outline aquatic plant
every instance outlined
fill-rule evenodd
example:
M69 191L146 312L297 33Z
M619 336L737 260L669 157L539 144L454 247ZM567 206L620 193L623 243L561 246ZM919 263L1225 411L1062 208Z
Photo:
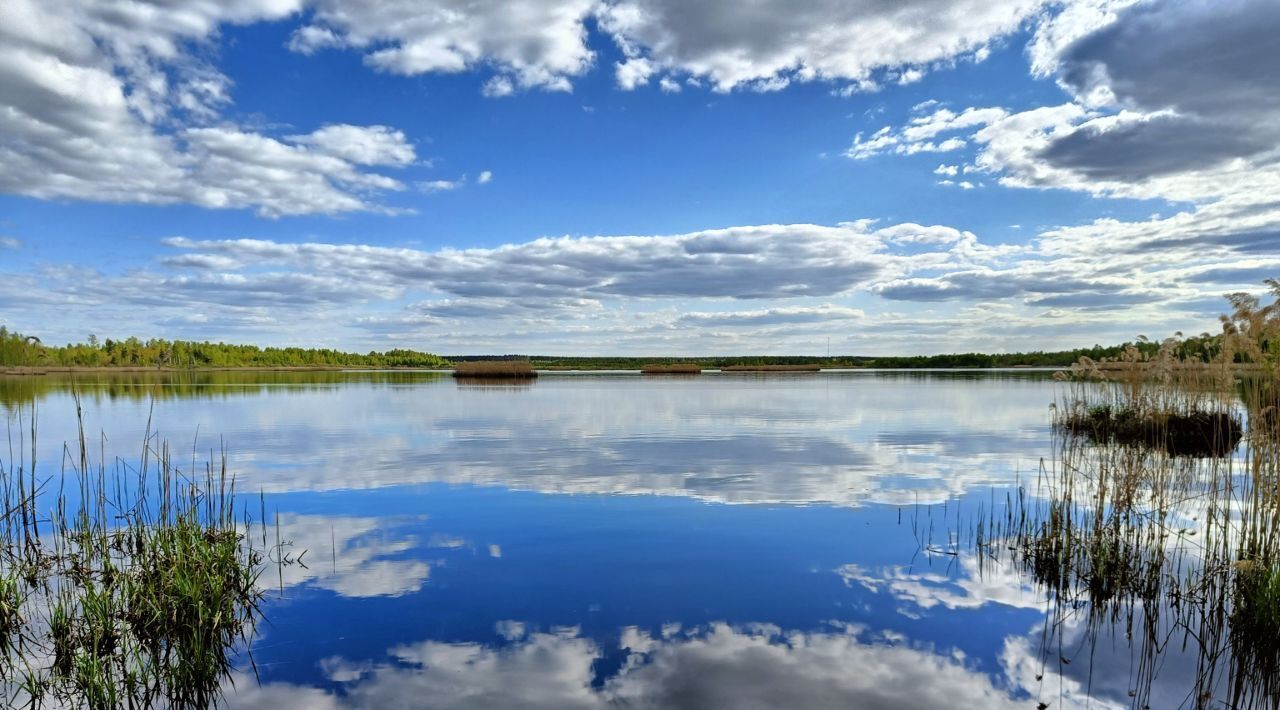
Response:
M246 648L257 626L262 591L256 580L268 558L265 530L261 547L254 543L248 514L237 509L234 478L228 473L225 454L207 461L202 472L179 470L167 445L148 431L139 462L91 463L82 418L78 446L67 448L62 470L57 476L38 474L35 462L35 414L21 437L30 436L32 454L0 464L0 496L5 512L0 518L0 685L10 706L115 708L120 707L206 707L216 702L231 674L233 654Z
M764 365L731 365L722 367L720 371L727 372L816 372L821 370L821 364L813 363L806 364L786 364Z
M472 361L458 362L455 366L453 376L460 378L536 378L538 373L527 360L489 360L487 361Z
M702 370L701 366L695 363L671 363L659 364L656 363L652 364L646 364L641 367L641 374L671 374L688 375L701 374Z
M966 538L958 521L948 539L967 539L979 561L1008 559L1020 567L1045 595L1048 610L1041 646L1043 666L1068 664L1081 653L1091 656L1099 645L1127 645L1131 651L1131 705L1145 708L1166 654L1189 648L1196 661L1194 676L1187 679L1190 706L1280 707L1280 440L1275 435L1274 392L1280 391L1280 306L1260 307L1255 298L1233 297L1234 310L1207 358L1171 338L1152 349L1133 347L1111 361L1084 359L1062 376L1062 397L1051 409L1056 437L1032 488L1020 487L1001 504L979 512ZM923 550L935 554L931 529L921 540ZM1084 639L1067 639L1065 628L1083 627ZM1269 282L1280 304L1280 286ZM961 554L954 546L942 552Z

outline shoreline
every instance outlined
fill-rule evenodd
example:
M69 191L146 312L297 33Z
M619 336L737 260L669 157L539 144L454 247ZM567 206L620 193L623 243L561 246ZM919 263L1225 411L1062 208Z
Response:
M0 376L39 376L55 374L108 373L146 373L167 374L197 372L321 372L401 370L406 371L448 371L443 369L425 368L404 368L357 366L250 366L175 368L140 366L32 366L0 367Z

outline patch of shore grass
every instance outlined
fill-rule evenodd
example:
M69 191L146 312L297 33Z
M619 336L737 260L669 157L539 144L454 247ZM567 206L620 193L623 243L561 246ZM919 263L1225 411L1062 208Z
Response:
M41 477L31 459L0 466L0 499L6 512L0 519L0 655L6 706L115 708L126 707L204 708L216 704L232 672L235 653L246 650L256 628L262 594L257 578L267 557L265 547L254 546L249 517L237 509L233 477L228 474L225 455L199 473L177 469L166 445L150 435L137 466L90 464L84 436L60 477Z

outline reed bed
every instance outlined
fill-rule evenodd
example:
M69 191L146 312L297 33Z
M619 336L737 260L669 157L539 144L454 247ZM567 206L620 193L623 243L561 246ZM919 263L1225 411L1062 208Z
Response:
M1193 677L1162 679L1186 684L1187 707L1280 708L1280 437L1276 437L1276 392L1280 390L1280 306L1261 307L1244 297L1232 297L1237 312L1227 316L1213 356L1189 362L1176 338L1162 343L1153 354L1132 348L1114 362L1098 363L1085 358L1061 377L1063 390L1052 408L1055 436L1052 453L1042 463L1033 488L1022 487L977 512L967 526L947 513L947 544L933 543L933 526L917 519L914 526L922 548L931 554L974 555L980 565L1014 563L1044 592L1048 608L1040 650L1042 666L1063 668L1084 653L1089 666L1098 648L1129 647L1132 707L1150 707L1152 689L1169 654L1191 653L1196 661ZM1083 627L1084 638L1069 638L1065 628ZM1271 283L1280 304L1280 285Z
M535 378L539 375L530 362L522 360L499 360L495 361L471 361L459 362L454 366L453 376L460 378L506 378L510 379Z
M62 466L55 476L36 467L36 420L33 410L25 425L10 430L9 460L0 462L0 495L5 509L0 521L0 689L8 707L144 708L157 706L201 708L216 704L232 672L235 652L247 649L259 621L262 593L257 577L271 556L264 522L259 545L253 537L250 516L237 507L234 477L228 473L225 452L183 472L167 444L148 432L138 462L92 460L81 417L79 442L64 447Z
M697 375L702 373L702 367L694 363L671 363L669 364L646 364L641 367L641 374L668 375Z
M726 366L721 368L721 372L817 372L821 370L821 365L814 363L812 364L776 365L736 365Z

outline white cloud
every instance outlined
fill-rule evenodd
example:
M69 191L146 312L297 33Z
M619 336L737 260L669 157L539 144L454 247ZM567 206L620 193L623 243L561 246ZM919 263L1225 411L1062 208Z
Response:
M291 140L312 146L320 151L359 165L406 165L412 163L416 157L413 147L401 131L383 126L358 126L340 124L325 126L305 136L292 136Z
M445 192L455 190L463 186L464 182L462 179L454 180L442 180L424 181L417 183L418 190L428 193Z
M670 0L619 0L603 4L598 11L601 25L631 57L643 57L657 67L708 81L719 92L737 88L770 89L788 82L818 80L863 83L877 70L907 67L898 76L910 81L918 79L926 66L983 48L993 39L1014 31L1044 4L1037 0L938 2L927 0L887 4L864 1L827 0L799 5L781 0L754 3L749 9L727 0L693 3Z
M619 88L629 91L648 83L650 78L656 70L655 66L648 60L637 56L615 64L615 76Z
M1270 38L1280 27L1280 13L1274 3L1240 0L1214 5L1199 3L1137 3L1104 0L1073 3L1040 24L1030 48L1034 73L1055 76L1073 100L1014 112L995 107L919 112L901 127L886 127L866 139L859 133L847 154L859 160L886 153L906 154L938 150L949 141L976 152L963 171L991 174L1007 187L1070 190L1101 196L1181 202L1174 217L1137 223L1103 219L1089 225L1048 230L1041 244L1046 252L1081 259L1088 253L1163 251L1158 261L1186 260L1186 265L1203 265L1202 259L1280 250L1280 212L1271 196L1280 186L1280 81L1274 73L1256 70L1273 59ZM968 189L981 186L973 181L941 181ZM944 164L934 172L952 175Z
M479 174L476 180L477 184L487 184L491 181L493 177L493 173L488 170L482 170Z
M522 89L569 90L572 81L590 70L596 56L587 44L586 22L596 21L626 55L615 67L618 86L628 90L645 84L659 69L684 75L691 80L705 80L721 92L740 87L774 91L796 81L839 81L868 91L873 71L890 70L901 84L920 80L931 65L968 54L981 56L991 41L1013 32L1045 5L1044 0L1006 0L998 2L919 0L891 5L831 0L799 7L781 0L758 3L748 11L726 0L691 4L662 0L562 0L513 2L446 0L427 6L406 0L356 6L332 0L315 0L311 22L295 31L288 46L306 55L329 47L363 51L366 64L378 70L410 75L432 72L455 73L489 66L497 73L484 87L485 94L498 97Z
M925 75L924 71L918 68L912 67L902 71L899 75L897 81L898 85L907 85L921 81Z
M365 64L377 70L410 76L432 72L457 73L488 65L498 72L485 86L485 95L504 96L518 89L570 90L570 80L591 68L595 55L586 45L585 23L594 5L593 0L555 0L527 2L444 0L427 5L411 0L398 0L356 4L330 0L315 0L310 23L296 31L289 46L306 54L326 47L342 47L363 51Z
M153 204L189 203L212 208L251 208L266 216L382 209L369 198L380 191L401 189L398 180L363 169L369 166L400 166L413 159L413 150L402 134L383 127L331 126L303 136L275 138L217 120L229 101L229 79L185 51L189 44L213 40L220 24L280 19L299 10L298 2L268 0L157 7L92 1L72 4L14 0L0 7L0 191L42 198L65 198ZM336 132L357 147L337 149Z
M865 314L862 310L829 304L814 307L784 307L744 311L710 312L691 312L683 314L676 320L676 324L705 327L726 326L754 326L796 323L831 323L865 318Z
M951 152L965 147L969 144L964 138L954 135L942 136L989 125L1007 114L1005 110L997 108L968 108L957 114L949 109L940 108L926 115L923 111L933 106L929 103L917 105L912 117L906 125L896 129L890 126L883 127L864 140L862 133L856 135L853 143L846 152L846 156L855 159L865 159L887 153L909 155L924 152Z
M503 76L496 76L485 82L482 88L483 95L492 98L498 98L513 95L516 90L515 84L507 77Z
M122 332L183 337L246 339L275 344L316 344L305 323L328 322L327 336L352 348L400 346L474 350L597 352L605 342L643 353L819 352L814 333L865 314L854 329L844 328L838 350L866 353L988 349L994 337L1007 347L1064 347L1133 337L1133 322L1144 322L1152 332L1195 332L1214 327L1223 283L1266 274L1279 220L1271 210L1218 204L1200 207L1147 222L1100 222L1046 230L1027 245L987 244L974 233L939 225L897 224L877 228L868 220L833 225L759 225L671 235L545 238L493 248L423 250L369 245L171 238L158 265L132 262L119 275L68 267L35 266L0 277L0 307L11 303L9 325L48 339L78 338L102 322L117 323ZM189 319L193 311L208 318L198 326ZM752 301L752 308L726 306L732 302Z
M767 225L710 230L678 235L544 238L494 249L443 250L432 252L356 245L294 244L254 240L169 240L168 245L195 253L231 258L244 267L284 266L314 278L356 278L401 292L408 289L441 292L464 298L512 298L619 297L644 298L699 297L745 299L823 296L847 292L886 272L901 270L900 259L886 254L880 236L861 222L829 226L814 225Z
M15 237L0 236L0 248L17 250L22 247L22 241Z

